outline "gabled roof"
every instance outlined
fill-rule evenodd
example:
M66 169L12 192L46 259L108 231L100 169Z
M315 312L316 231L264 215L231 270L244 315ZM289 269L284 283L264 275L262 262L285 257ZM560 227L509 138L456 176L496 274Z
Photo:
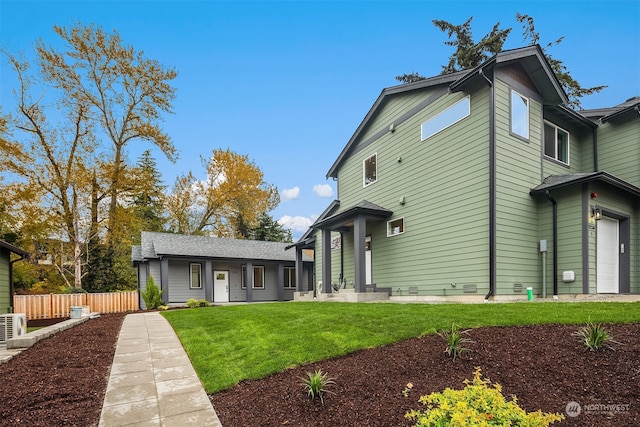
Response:
M636 96L631 98L624 102L613 107L596 109L584 110L579 112L584 116L595 120L599 119L602 123L617 118L625 114L635 110L640 117L640 97Z
M240 259L263 261L295 261L295 252L286 251L287 243L234 239L152 232L142 232L141 239L141 246L132 248L132 261L142 261L146 259L158 259L165 256L189 258ZM304 257L303 261L313 261L308 257Z
M538 195L543 194L548 191L569 187L589 182L601 182L609 184L621 189L637 197L640 197L640 188L633 185L604 171L598 172L561 175L552 175L544 179L542 183L530 191L530 195Z
M380 109L394 96L428 88L442 87L443 91L438 95L442 95L450 91L454 92L462 90L470 84L476 84L477 79L484 79L487 74L492 75L494 67L516 62L521 64L531 80L543 96L543 104L548 105L559 105L568 103L568 98L539 45L503 51L472 69L428 78L417 82L390 87L383 90L340 154L327 173L326 177L336 178L338 168L353 150L358 138L367 127ZM383 134L386 129L382 129Z
M12 252L22 256L27 256L28 252L20 248L2 240L0 240L0 247L3 247L7 249Z

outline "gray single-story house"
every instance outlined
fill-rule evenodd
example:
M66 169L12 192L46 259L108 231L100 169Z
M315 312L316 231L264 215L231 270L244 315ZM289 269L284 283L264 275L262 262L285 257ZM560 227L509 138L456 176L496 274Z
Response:
M2 240L0 240L0 314L11 313L13 305L13 277L12 272L13 262L25 258L29 253L17 247ZM21 257L11 262L11 252Z
M132 260L137 269L137 281L140 292L145 289L148 278L152 277L157 286L162 290L164 302L168 304L181 304L192 298L205 300L216 303L233 302L278 301L292 300L294 292L312 289L313 273L313 258L305 253L287 250L288 243L233 239L152 232L141 232L141 245L132 247ZM139 303L144 306L142 299Z

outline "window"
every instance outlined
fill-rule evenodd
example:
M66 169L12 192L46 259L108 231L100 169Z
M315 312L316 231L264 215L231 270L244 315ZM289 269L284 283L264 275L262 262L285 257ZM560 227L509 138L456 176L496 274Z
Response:
M467 117L470 115L470 96L467 96L426 121L421 126L421 140L423 141L428 138L449 127Z
M202 285L201 264L197 263L191 263L190 266L190 289L201 289Z
M365 187L376 182L377 178L377 152L370 157L363 161L363 187Z
M529 139L529 99L512 90L511 93L511 132L526 139Z
M544 155L551 158L568 165L569 163L569 133L566 131L550 123L545 122L544 127Z
M287 289L296 289L296 279L295 268L291 267L285 267L284 270L284 288Z
M264 274L264 266L253 266L253 289L265 289ZM242 289L246 289L246 284L245 280L246 274L246 267L244 264L242 267L242 272L241 285Z
M400 218L398 219L392 220L387 222L387 237L402 234L404 233L404 218Z

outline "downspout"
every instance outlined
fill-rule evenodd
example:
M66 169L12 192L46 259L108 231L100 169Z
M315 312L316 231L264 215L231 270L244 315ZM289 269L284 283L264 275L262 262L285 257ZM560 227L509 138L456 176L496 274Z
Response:
M551 196L548 190L544 192L546 196L552 204L553 208L553 298L558 300L558 261L557 228L558 230L557 221L557 201Z
M10 313L13 313L14 290L13 275L13 265L14 263L22 260L26 258L22 255L20 255L20 257L9 262L9 274L10 296L10 302L9 300L10 305L8 309Z
M489 216L489 256L490 260L489 271L489 291L485 297L485 301L495 294L496 290L496 196L496 161L495 120L495 89L492 82L483 72L482 67L478 72L486 81L490 87L489 122Z
M339 287L341 286L343 281L346 283L344 276L344 244L343 239L344 237L343 232L340 232L340 277L338 285Z

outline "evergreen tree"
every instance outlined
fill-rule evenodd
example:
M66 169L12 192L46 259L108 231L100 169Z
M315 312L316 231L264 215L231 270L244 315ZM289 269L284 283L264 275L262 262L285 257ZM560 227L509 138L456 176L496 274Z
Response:
M455 52L450 56L447 64L442 67L442 74L447 74L472 68L479 65L503 50L504 44L513 28L500 28L499 22L494 25L491 31L484 36L478 43L474 42L471 26L472 16L465 23L458 25L442 20L433 20L432 23L443 32L447 33L448 39L444 43L455 48ZM561 37L542 48L546 58L566 93L569 99L569 107L580 108L580 98L600 91L607 86L597 86L589 88L582 87L570 74L567 68L562 61L552 57L548 52L549 48L562 42L565 37ZM540 36L536 31L533 18L528 15L517 13L516 20L523 25L523 40L531 45L539 44ZM402 83L410 83L426 79L425 77L415 72L394 77Z

